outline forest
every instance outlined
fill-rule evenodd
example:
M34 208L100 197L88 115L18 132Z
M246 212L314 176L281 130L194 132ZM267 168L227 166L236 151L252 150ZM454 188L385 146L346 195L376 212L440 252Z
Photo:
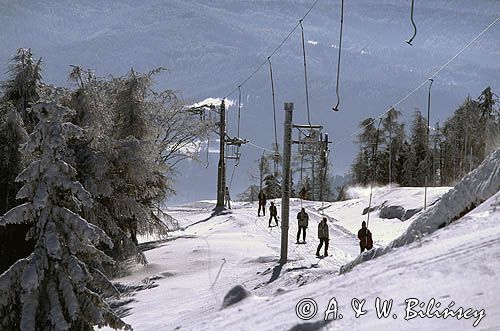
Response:
M126 75L101 78L89 69L74 65L67 70L71 88L53 86L43 81L43 63L28 49L18 49L8 68L9 78L1 84L0 115L0 216L0 317L0 330L39 330L44 324L47 329L93 330L94 325L130 329L110 307L107 299L119 296L119 291L108 279L124 272L128 261L147 263L146 258L139 248L137 236L146 234L165 235L176 221L161 211L161 202L173 192L177 163L190 156L191 145L202 139L206 128L199 117L187 111L181 99L172 90L154 91L154 77L165 70L160 67L144 74L131 69Z
M429 124L427 119L422 114L420 110L415 110L409 127L400 121L401 112L394 108L390 109L384 117L378 120L367 118L360 123L361 131L357 138L358 151L351 168L351 176L354 183L364 185L373 182L383 185L392 183L410 187L437 186L450 186L479 165L489 153L499 147L500 135L500 111L498 107L498 96L488 87L475 99L468 97L444 123Z

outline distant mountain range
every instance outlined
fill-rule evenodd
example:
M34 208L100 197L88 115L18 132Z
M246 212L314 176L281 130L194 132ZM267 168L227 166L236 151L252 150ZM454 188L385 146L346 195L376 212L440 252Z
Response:
M270 53L296 24L314 1L300 0L236 0L102 1L91 0L61 1L51 0L40 2L24 0L12 1L0 0L0 43L1 79L5 79L6 64L17 47L30 47L45 63L44 80L50 83L66 86L70 63L96 69L97 75L122 74L132 67L143 72L160 65L169 68L169 73L158 78L159 88L177 89L190 103L210 97L222 97L232 90L268 57ZM404 42L413 32L410 20L410 1L392 0L345 0L344 37L340 83L341 100L339 113L329 111L335 102L335 86L339 24L340 1L320 0L304 21L306 43L309 88L312 122L323 125L334 141L347 137L357 129L357 125L363 118L380 114L418 85L456 53L500 14L500 0L437 0L415 2L415 19L418 29L413 48ZM468 95L475 98L489 84L496 93L500 93L500 22L436 77L433 87L433 122L446 119ZM300 29L297 30L272 59L275 79L279 137L282 141L283 101L295 102L294 122L306 122L304 83ZM269 71L265 66L242 87L242 113L241 136L269 149L274 140ZM178 179L178 196L175 202L215 197L216 155L212 154L209 168L187 161ZM247 174L262 151L245 145L241 162L236 171L232 187L235 195L249 185ZM331 157L334 173L342 174L348 169L356 150L350 137L347 142L335 147ZM427 91L425 86L400 106L407 119L415 108L426 109ZM235 135L236 112L234 107L229 109L229 135ZM233 93L229 98L236 99L238 93Z

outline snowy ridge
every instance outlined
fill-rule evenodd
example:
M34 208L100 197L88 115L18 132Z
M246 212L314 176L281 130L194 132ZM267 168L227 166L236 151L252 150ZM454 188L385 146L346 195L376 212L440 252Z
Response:
M477 168L467 175L452 189L443 195L439 202L418 216L403 234L384 247L376 248L361 255L351 262L341 267L341 273L349 272L355 266L365 261L369 260L387 253L393 249L399 247L412 243L417 239L432 233L458 219L492 196L500 190L500 149L497 149Z

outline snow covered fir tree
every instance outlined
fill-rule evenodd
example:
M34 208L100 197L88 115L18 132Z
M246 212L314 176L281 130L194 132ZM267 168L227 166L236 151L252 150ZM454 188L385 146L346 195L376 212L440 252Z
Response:
M134 262L147 263L146 257L138 246L138 236L152 235L162 239L177 221L161 210L161 203L167 195L173 193L172 180L178 162L187 157L181 150L204 134L204 125L196 115L183 111L183 104L172 91L154 92L153 78L161 69L144 74L131 70L127 76L104 79L79 66L72 66L70 80L76 83L76 90L70 90L45 84L40 75L42 63L34 60L30 49L19 49L11 64L10 77L3 85L0 118L0 146L4 156L0 161L2 209L0 227L1 316L0 325L2 329L43 330L91 330L97 326L130 329L109 305L130 289L112 285L107 277L125 273Z
M0 238L0 331L137 331L190 330L329 331L336 330L383 331L500 330L498 287L500 266L500 0L455 1L325 0L64 1L8 1L0 2Z
M28 201L9 210L0 220L1 225L21 223L30 223L31 227L26 238L35 240L34 251L26 258L19 260L0 276L0 310L1 314L0 327L5 330L92 330L95 325L102 326L109 325L114 328L131 329L110 308L104 300L103 295L118 295L118 292L103 273L103 264L115 262L96 247L101 243L113 246L112 241L101 229L89 223L79 215L83 206L90 206L92 202L91 196L75 178L77 173L73 167L64 161L64 156L67 151L67 141L82 134L81 128L62 120L71 110L52 103L38 103L31 108L31 112L38 116L38 122L23 148L25 152L33 155L34 160L17 176L16 181L25 183L17 194L17 198Z

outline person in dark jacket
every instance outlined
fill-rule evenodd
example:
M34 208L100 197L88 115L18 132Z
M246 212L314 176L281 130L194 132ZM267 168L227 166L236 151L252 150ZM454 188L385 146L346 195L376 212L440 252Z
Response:
M278 226L277 211L277 209L273 202L272 201L269 210L270 214L269 223L269 227L271 227L271 221L274 217L275 223L276 221L276 226Z
M259 205L258 210L258 216L260 216L261 208L264 216L265 216L265 209L267 200L266 197L265 193L261 190L259 193L258 198Z
M300 212L297 214L298 226L297 239L297 243L299 243L300 233L302 232L303 243L305 243L306 234L306 230L308 226L308 221L309 217L305 210L305 208L302 208Z
M323 217L322 221L318 224L318 237L320 240L320 242L317 248L316 255L316 256L320 257L320 251L323 244L325 244L324 253L324 257L328 256L329 236L329 231L326 217Z
M372 235L370 231L368 229L364 220L362 223L362 227L358 232L358 238L360 241L360 252L363 253L365 249L370 250L373 246Z

